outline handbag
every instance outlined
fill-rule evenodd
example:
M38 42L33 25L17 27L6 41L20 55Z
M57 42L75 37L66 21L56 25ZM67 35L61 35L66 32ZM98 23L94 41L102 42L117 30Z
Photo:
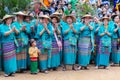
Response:
M55 32L54 33L54 35L59 49L59 51L62 51L62 44L60 40L58 40L58 38ZM54 30L54 28L52 29Z
M55 32L54 33L54 34L57 44L59 48L59 51L63 50L62 49L62 44L60 40L59 41Z

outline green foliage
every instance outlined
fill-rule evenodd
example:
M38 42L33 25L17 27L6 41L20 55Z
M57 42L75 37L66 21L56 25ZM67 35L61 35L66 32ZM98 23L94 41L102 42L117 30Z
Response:
M5 7L9 7L8 8L10 12L11 15L14 11L15 12L26 9L26 7L29 3L30 5L31 0L0 0L0 18L1 18L6 14L7 14L4 9Z
M77 3L78 6L76 10L77 14L77 16L82 16L86 14L86 13L90 13L92 16L95 15L96 15L96 7L87 3Z

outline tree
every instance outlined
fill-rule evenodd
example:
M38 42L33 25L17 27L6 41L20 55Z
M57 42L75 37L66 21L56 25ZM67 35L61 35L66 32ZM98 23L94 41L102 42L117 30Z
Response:
M12 14L14 12L21 11L25 9L26 9L26 7L30 4L31 0L0 0L0 7L1 5L0 10L0 18L1 18L6 14Z

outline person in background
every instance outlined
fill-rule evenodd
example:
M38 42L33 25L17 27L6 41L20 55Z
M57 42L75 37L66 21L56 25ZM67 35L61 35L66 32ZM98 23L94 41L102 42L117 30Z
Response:
M31 74L37 74L38 72L38 54L39 56L41 52L40 51L36 46L36 41L33 39L31 39L30 42L29 54L30 58L30 68Z
M51 3L50 9L52 15L55 11L56 4L54 3L55 2Z
M43 6L43 4L38 0L31 2L31 5L29 6L33 6L33 11L31 12L35 18L36 17L38 16L38 15L41 11L41 6Z
M10 76L15 76L13 75L17 70L17 64L16 59L15 44L15 33L14 35L15 31L17 34L18 32L15 27L13 27L12 23L14 16L12 15L5 15L3 18L4 23L3 24L2 26L1 24L1 30L0 28L2 35L1 39L2 41L2 51L3 59L4 71L5 75L3 76L7 77ZM9 48L8 46L9 44Z
M62 6L63 5L59 4L56 9L56 12L60 13L64 13L63 10Z
M68 4L68 9L64 11L65 16L66 15L70 15L72 12L73 11L72 6L71 4Z
M45 6L49 8L51 4L53 1L54 0L41 0L45 5Z

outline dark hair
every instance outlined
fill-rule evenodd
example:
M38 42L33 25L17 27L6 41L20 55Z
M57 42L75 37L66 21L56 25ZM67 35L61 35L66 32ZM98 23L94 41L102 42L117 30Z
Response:
M120 18L119 16L117 15L114 15L111 17L114 22L115 17L117 17L118 16Z
M34 39L30 39L29 43L30 45L31 47L32 45L35 41Z
M52 8L55 3L53 1L51 4Z

